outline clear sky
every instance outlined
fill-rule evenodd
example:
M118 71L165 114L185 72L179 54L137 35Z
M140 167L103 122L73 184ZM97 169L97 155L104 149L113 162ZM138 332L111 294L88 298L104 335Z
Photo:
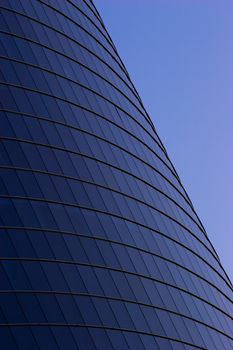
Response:
M137 89L143 101L191 199L228 274L233 282L233 0L94 0Z

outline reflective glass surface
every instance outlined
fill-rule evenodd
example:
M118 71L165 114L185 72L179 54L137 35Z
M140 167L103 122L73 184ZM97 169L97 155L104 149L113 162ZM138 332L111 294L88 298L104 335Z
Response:
M133 350L191 350L195 349L224 350L233 349L233 323L232 286L152 123L92 0L0 0L0 66L0 138L0 330L1 348L5 350L65 350L69 349L94 350L112 349Z

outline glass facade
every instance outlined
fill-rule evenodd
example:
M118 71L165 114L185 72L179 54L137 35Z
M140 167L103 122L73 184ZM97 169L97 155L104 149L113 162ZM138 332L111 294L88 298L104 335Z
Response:
M195 349L224 350L233 349L233 323L232 286L179 178L123 64L97 10L91 0L0 0L1 53L0 186L0 332L1 348L5 350L101 350L105 349L124 350L191 350Z

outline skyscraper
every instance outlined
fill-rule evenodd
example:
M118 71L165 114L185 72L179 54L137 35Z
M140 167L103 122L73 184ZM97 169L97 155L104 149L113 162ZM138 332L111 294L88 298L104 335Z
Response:
M1 42L0 197L0 343L3 350L155 350L191 350L195 349L222 350L233 350L233 337L232 286L179 178L124 66L94 4L89 0L1 0Z

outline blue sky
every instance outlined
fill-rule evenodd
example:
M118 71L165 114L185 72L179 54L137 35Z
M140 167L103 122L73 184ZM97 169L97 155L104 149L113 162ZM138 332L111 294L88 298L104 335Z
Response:
M233 121L233 0L95 0L96 4L120 54L167 150L192 201L227 272L233 282Z

